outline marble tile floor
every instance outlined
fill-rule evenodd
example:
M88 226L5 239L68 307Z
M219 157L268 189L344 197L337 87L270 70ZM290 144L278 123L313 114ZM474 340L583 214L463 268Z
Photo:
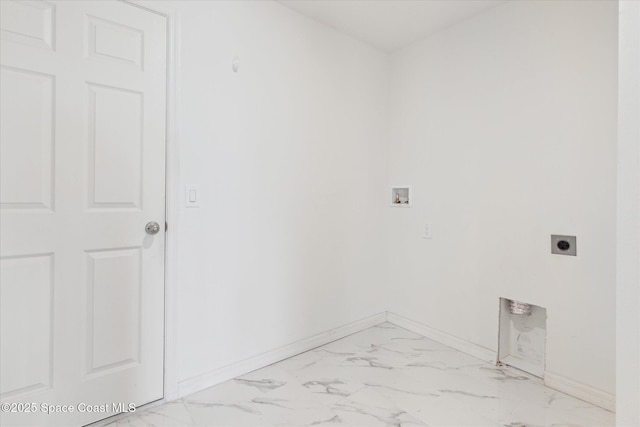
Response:
M473 426L536 427L541 426L602 427L615 425L615 414L546 387L539 381L510 368L497 367L392 324L383 323L366 330L175 401L141 411L110 423L109 427L133 426L219 426L223 427L248 426L326 427L357 426L375 427L446 426L464 427Z

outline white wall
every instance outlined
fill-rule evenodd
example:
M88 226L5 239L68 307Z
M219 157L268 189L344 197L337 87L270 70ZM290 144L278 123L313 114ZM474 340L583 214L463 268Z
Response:
M496 351L499 297L515 298L545 307L548 313L547 371L607 393L614 393L615 349L615 235L617 8L612 2L511 2L434 35L395 54L391 59L391 83L389 87L388 56L305 18L273 2L216 2L178 1L168 3L179 13L179 195L186 184L200 184L201 208L179 208L176 323L178 380L183 382L287 344L387 309ZM578 235L578 258L549 255L549 236L552 232ZM391 184L413 184L413 209L394 209L387 206ZM434 240L420 239L422 223L433 223ZM232 73L231 58L240 57L240 72Z
M615 389L616 110L617 106L617 2L559 2L521 1L504 4L395 53L391 62L391 116L389 184L413 184L415 208L387 210L390 310L439 330L496 351L499 297L507 297L545 307L548 313L546 367L548 372L596 390L613 394ZM550 255L551 233L577 235L578 257ZM433 240L421 239L421 228L424 221L433 224Z
M636 1L621 1L620 6L619 91L618 177L618 239L617 243L618 265L617 290L617 380L616 384L617 408L616 421L618 426L623 427L640 426L640 312L638 308L640 304L640 3Z
M179 208L178 217L177 307L176 318L178 381L183 381L310 336L385 310L382 224L387 133L388 56L314 22L274 2L179 1L168 4L178 12L180 29L178 125L179 191L187 184L200 185L201 208ZM240 58L240 71L233 74L230 61L235 54Z

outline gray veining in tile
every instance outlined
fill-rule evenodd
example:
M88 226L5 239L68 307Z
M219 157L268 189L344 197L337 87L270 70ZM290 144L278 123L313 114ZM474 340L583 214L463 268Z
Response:
M340 385L344 385L345 383L339 380L335 380L333 381L312 381L306 382L302 385L310 390L315 393L323 393L336 395L343 396L348 396L350 393L340 390L339 387Z
M238 378L233 381L235 381L241 384L258 388L262 392L275 389L284 385L286 383L271 379L254 380L250 380Z
M384 427L435 426L470 427L488 426L499 427L606 427L615 425L614 414L544 386L538 379L507 367L497 367L389 323L383 323L353 335L175 401L134 413L111 423L110 427L166 426L275 427L356 427Z

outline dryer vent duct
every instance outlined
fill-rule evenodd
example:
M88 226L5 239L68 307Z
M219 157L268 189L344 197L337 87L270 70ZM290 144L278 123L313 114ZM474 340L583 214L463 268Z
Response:
M521 315L530 316L532 311L531 309L531 305L529 304L516 301L512 300L509 300L509 310L510 314L517 315Z

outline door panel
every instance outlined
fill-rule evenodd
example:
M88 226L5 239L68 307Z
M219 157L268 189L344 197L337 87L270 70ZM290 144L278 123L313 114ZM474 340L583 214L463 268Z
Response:
M3 320L1 327L2 345L0 352L2 383L2 398L43 390L51 387L52 365L52 353L51 348L53 337L51 325L53 286L53 254L38 254L36 255L4 258L0 262L1 271L0 280L2 284L0 292L0 303ZM11 322L4 322L5 315Z
M0 395L3 402L37 403L36 413L0 413L1 425L81 425L111 416L131 403L141 405L163 397L164 233L148 236L143 228L149 220L164 224L165 198L166 18L120 1L13 1L1 0L1 108L0 115L1 192L0 201L1 324ZM74 406L74 413L44 414L40 409L40 404ZM99 412L80 411L79 404L108 406Z
M3 5L0 25L2 33L2 38L29 45L46 49L54 49L54 23L55 7L52 3L32 1L13 1Z
M140 304L142 247L135 248L122 248L87 252L86 317L84 321L87 331L85 345L86 357L85 375L102 374L123 369L140 363L141 346L140 337ZM118 316L114 319L112 307L118 307Z
M143 93L117 88L98 85L92 83L88 85L89 107L89 208L111 208L115 209L132 208L138 210L142 208L142 161L143 135L142 131L143 115ZM112 123L118 123L119 127L114 127Z
M0 138L3 142L0 154L0 166L3 178L0 185L0 208L5 209L53 209L52 194L54 180L53 173L54 109L54 76L3 66L0 70L0 90L2 94L0 110L2 125L0 129Z
M94 16L88 16L87 20L88 24L88 52L89 56L96 59L110 61L133 66L141 71L144 57L144 32L136 28L126 26L113 21L104 20Z

